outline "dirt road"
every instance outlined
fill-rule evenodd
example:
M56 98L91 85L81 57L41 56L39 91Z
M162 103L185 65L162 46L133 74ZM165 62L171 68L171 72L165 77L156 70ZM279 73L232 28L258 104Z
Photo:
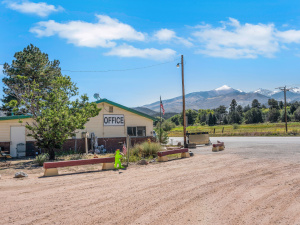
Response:
M0 184L1 203L0 207L1 217L1 224L252 224L300 224L300 165L294 162L251 158L244 158L238 155L217 153L209 155L197 155L191 158L174 160L165 163L151 164L144 166L135 166L123 171L92 172L46 178L38 178L39 175L30 174L28 178L21 180L14 179L10 177L2 177Z

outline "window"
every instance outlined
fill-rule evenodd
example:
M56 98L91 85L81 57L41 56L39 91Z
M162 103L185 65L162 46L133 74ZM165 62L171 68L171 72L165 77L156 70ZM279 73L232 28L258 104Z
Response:
M146 136L146 127L144 126L140 126L142 127L127 127L127 134L130 136L137 136L141 137Z
M136 127L127 127L127 134L130 136L136 136Z
M111 112L112 114L113 110L113 106L109 106L109 112Z
M137 136L146 136L146 127L137 127Z

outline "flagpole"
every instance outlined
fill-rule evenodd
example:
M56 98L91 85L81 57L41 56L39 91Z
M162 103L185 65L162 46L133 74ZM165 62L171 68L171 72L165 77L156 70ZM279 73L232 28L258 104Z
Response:
M161 138L162 134L161 130L162 132L161 127L162 122L161 109L161 102L162 104L161 99L161 95L160 97L160 144L161 142Z

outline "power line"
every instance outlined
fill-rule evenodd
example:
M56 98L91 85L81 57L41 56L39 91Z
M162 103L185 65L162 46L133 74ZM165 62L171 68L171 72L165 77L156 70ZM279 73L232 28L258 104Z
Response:
M129 71L136 70L145 69L149 68L166 64L173 62L178 60L179 59L174 59L174 60L162 63L156 64L151 65L143 67L130 68L124 69L119 69L115 70L117 69L101 70L60 70L65 72L84 73L82 72L87 73L95 73L100 72L98 73L113 72L118 72ZM0 65L4 65L5 64L0 64Z

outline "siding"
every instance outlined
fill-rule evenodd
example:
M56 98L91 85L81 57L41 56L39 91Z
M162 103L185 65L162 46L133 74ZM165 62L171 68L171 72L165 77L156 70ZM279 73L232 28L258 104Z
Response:
M9 120L4 120L0 121L0 142L10 142L10 127L17 126L25 126L27 122L30 123L32 123L32 119L28 118L24 119L21 119L22 123L18 122L20 121L19 119ZM30 137L26 136L26 141L30 141L35 140ZM28 131L26 129L26 135Z
M75 131L78 132L76 136L77 138L81 138L81 132L85 131L90 133L94 132L98 138L121 137L127 137L127 126L146 126L146 136L152 136L153 126L153 121L147 118L128 111L117 107L113 105L113 112L111 113L109 112L109 108L110 104L106 103L99 103L97 108L102 108L98 116L92 118L87 123L84 130L79 130ZM105 114L120 114L124 115L125 122L125 126L103 126L103 115Z
M81 138L81 132L85 131L90 133L94 132L98 138L121 137L127 137L127 126L146 126L146 136L152 136L153 126L153 121L147 118L128 111L117 107L113 105L113 112L111 113L109 112L109 108L110 104L106 103L99 103L97 107L102 108L98 116L91 118L89 122L87 122L84 130L77 130L78 133L76 135L77 138ZM19 119L9 120L4 120L0 121L0 142L10 142L10 126L25 126L26 122L31 123L33 119L27 118L26 119L22 119L22 123L19 123ZM103 126L103 115L105 114L123 114L125 119L125 126ZM33 141L32 137L26 137L26 141Z

